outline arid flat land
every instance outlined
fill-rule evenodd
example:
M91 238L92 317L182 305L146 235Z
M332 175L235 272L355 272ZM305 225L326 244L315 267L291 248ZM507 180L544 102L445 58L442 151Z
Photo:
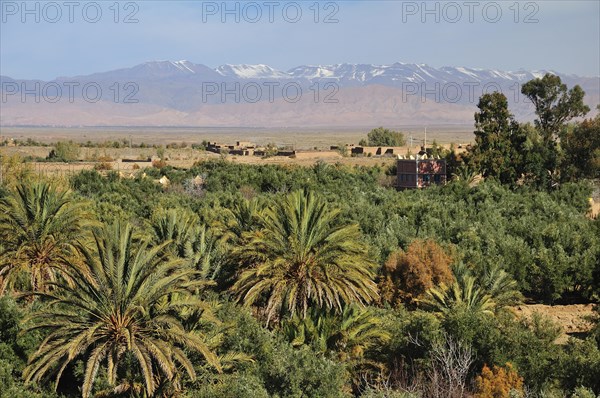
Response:
M147 159L155 154L156 150L149 148L144 149L138 148L123 148L119 149L109 148L80 148L80 161L71 163L55 162L31 162L30 164L34 172L45 175L68 174L74 173L84 170L92 170L99 162L91 159L92 156L110 158L109 164L112 170L128 173L137 173L137 166L143 168L153 166ZM294 157L278 156L263 158L256 156L243 156L225 155L225 159L232 162L244 164L289 164L305 166L311 166L320 161L333 164L338 163L349 165L376 166L391 165L395 161L395 157L345 157L334 151L307 151L299 153ZM167 163L172 166L182 168L190 168L195 162L220 159L221 155L210 152L187 148L183 149L166 149ZM47 156L52 147L43 147L23 146L21 147L0 147L0 155L12 156L16 154L22 157L30 156L43 158ZM123 162L119 159L129 159L129 162ZM414 147L413 153L419 149Z
M250 141L260 145L271 143L279 145L292 145L296 150L325 149L333 145L353 143L357 144L362 138L366 138L368 130L348 127L318 129L312 128L303 129L271 128L225 128L203 127L71 127L12 127L0 126L0 137L24 140L28 138L45 143L67 140L83 143L89 141L95 142L131 140L133 144L166 144L176 142L199 143L204 140L232 144L238 141ZM431 143L435 139L439 144L459 143L468 143L474 141L473 126L464 125L427 126L427 142ZM404 133L409 142L412 135L414 146L420 145L425 138L425 126L384 126Z
M394 161L394 157L379 156L369 157L364 156L358 157L342 156L339 152L328 149L333 145L357 144L361 139L366 138L368 131L359 129L293 130L280 129L196 128L175 128L83 127L73 128L51 127L0 127L0 140L11 138L21 140L31 139L46 144L69 140L81 143L91 142L126 141L136 145L165 145L171 143L187 143L188 148L166 149L165 153L169 165L189 169L195 162L221 158L221 155L191 148L189 144L200 143L204 140L234 145L237 141L250 141L260 146L272 143L282 146L292 146L298 153L292 157L276 156L267 158L229 155L223 156L229 161L245 164L287 164L311 166L318 161L351 165L373 166L391 165ZM151 167L148 159L157 156L157 150L151 147L143 148L94 148L82 147L79 151L79 162L72 163L36 162L31 163L33 170L39 174L50 175L67 175L81 171L93 169L99 161L107 161L112 169L126 174L134 174L138 168ZM448 148L450 143L465 144L473 140L472 128L468 126L439 126L427 128L427 143L435 141ZM0 155L39 158L46 158L53 148L49 146L9 146L0 148ZM407 144L398 154L417 153L425 137L424 128L412 126L393 128L405 133ZM129 162L121 162L123 158Z

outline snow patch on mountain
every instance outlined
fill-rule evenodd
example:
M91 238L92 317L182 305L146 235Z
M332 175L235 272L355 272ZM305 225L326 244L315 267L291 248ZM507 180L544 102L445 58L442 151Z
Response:
M241 64L237 65L225 64L216 68L215 71L225 77L233 77L243 79L263 79L270 78L277 79L290 77L284 72L278 71L267 65L261 64L255 65Z

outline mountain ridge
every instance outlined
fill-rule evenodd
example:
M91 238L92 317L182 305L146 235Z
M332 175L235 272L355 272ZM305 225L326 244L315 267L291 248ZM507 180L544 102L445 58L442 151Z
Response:
M578 83L586 92L586 102L593 111L600 100L600 77L582 77L544 70L532 71L521 70L510 72L501 70L463 67L431 67L427 65L398 62L388 65L359 64L303 65L282 72L265 64L225 64L214 68L184 60L176 61L150 61L127 68L71 77L59 77L50 81L18 79L1 76L2 111L0 125L113 125L203 125L226 126L337 126L351 124L359 126L386 125L396 121L409 124L417 123L462 124L471 123L479 97L486 92L501 90L507 97L511 111L521 121L533 120L533 108L520 93L521 84L547 73L557 74L570 88Z
M444 66L436 68L424 63L415 63L395 62L391 64L365 64L361 63L317 64L305 64L296 66L284 71L265 64L223 64L213 68L201 63L196 63L186 60L175 61L167 60L157 60L153 61L147 61L137 65L88 74L69 76L59 76L52 80L14 78L7 75L0 75L1 78L23 81L27 80L36 81L54 81L72 78L81 78L127 71L154 71L159 75L168 71L185 75L210 70L224 77L249 78L321 78L338 79L347 78L348 72L358 72L369 73L374 77L389 72L398 72L401 76L403 72L422 73L430 78L437 78L440 73L463 78L467 76L480 80L484 80L493 78L523 81L550 73L569 78L600 78L600 76L582 76L550 70L529 70L522 68L512 71L461 66ZM270 75L264 71L271 71Z

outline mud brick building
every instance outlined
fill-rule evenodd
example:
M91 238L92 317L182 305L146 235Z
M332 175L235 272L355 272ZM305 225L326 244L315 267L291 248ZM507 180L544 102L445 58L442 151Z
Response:
M433 185L446 185L446 163L445 159L431 158L425 155L417 155L406 158L399 157L397 161L397 185L398 189L424 188Z

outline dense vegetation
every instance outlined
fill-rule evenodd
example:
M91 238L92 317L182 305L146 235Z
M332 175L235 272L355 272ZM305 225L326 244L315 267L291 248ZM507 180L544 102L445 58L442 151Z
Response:
M371 130L368 134L366 140L362 139L359 143L359 145L364 146L384 146L397 147L405 145L406 141L403 133L387 129L388 128L379 127Z
M520 156L511 132L524 128L503 110L491 119L483 109L505 107L501 96L482 97L476 123L477 145L456 162L455 179L446 186L399 192L383 184L394 168L316 164L312 167L236 164L223 160L199 163L187 171L168 166L140 170L133 179L111 172L84 171L66 181L33 178L24 168L11 167L0 191L0 397L99 396L266 397L593 397L600 392L600 326L584 336L570 337L566 344L556 344L561 329L544 317L517 318L510 309L524 300L547 303L596 302L600 299L600 220L587 216L593 183L585 179L596 154L569 166L571 171L546 180L543 173L506 172L505 163L489 160L495 156ZM597 129L594 119L566 128L577 151L598 150L581 129ZM564 170L570 148L548 134L540 145L556 155L555 170ZM527 127L533 136L555 126L541 123ZM486 178L474 184L468 173L481 173ZM154 182L167 175L168 187ZM504 139L511 144L496 146L497 139ZM533 164L523 159L524 171Z

